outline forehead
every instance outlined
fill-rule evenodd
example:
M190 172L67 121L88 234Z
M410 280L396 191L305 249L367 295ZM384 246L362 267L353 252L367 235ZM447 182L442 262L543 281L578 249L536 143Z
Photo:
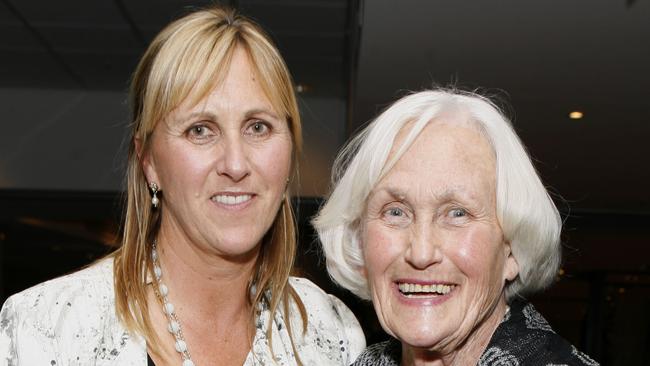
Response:
M173 112L177 113L190 112L199 112L214 107L228 109L235 107L243 109L266 112L277 116L277 103L273 103L264 88L263 81L249 54L241 46L235 49L228 66L220 72L215 72L210 83L198 86L189 95Z
M379 183L379 187L386 184L401 186L407 188L418 186L437 191L464 190L468 193L476 194L484 191L495 192L496 163L493 151L487 140L473 123L460 122L444 118L437 118L426 125L411 144ZM398 134L389 157L389 161L404 142L412 128L412 124L406 124Z

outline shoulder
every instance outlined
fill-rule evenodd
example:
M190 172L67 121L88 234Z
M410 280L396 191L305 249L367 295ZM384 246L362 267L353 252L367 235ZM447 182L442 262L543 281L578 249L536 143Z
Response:
M38 363L65 360L73 356L78 360L88 357L102 357L102 352L111 350L97 349L98 344L107 344L107 338L113 338L121 329L117 321L114 308L113 271L112 259L107 258L79 271L37 285L12 296L3 305L0 315L0 354L4 353L21 360L21 364Z
M87 300L83 303L91 302L108 301L113 297L113 286L112 281L113 263L111 258L107 258L79 271L41 283L12 296L7 300L7 304L11 304L14 308L19 310L25 315L30 315L34 316L45 315L51 316L52 313L67 307L72 307L77 300Z
M299 296L305 307L307 315L307 329L305 341L312 342L313 347L320 348L319 352L330 354L331 358L344 357L338 360L339 363L350 364L359 354L365 346L365 336L356 318L350 309L336 297L328 294L308 279L297 277L291 277L289 282Z
M365 366L369 365L376 366L397 366L400 364L401 356L401 344L396 340L391 338L391 339L383 342L377 343L367 347L359 356L354 363L353 366Z
M504 362L517 362L521 364L528 364L533 361L546 364L562 364L580 366L595 366L599 364L578 350L561 336L554 332L550 325L542 315L530 303L523 301L516 301L510 304L510 309L494 333L490 342L480 359L479 366L493 365L495 361Z
M322 315L330 315L338 313L339 310L346 311L351 313L349 309L336 297L327 293L311 281L308 279L300 277L290 277L289 282L307 308L313 310L324 310Z
M585 366L597 366L599 364L588 356L580 351L573 345L553 330L545 318L536 309L531 303L525 302L520 302L519 307L524 319L523 324L520 324L522 331L537 335L540 339L544 339L546 344L544 355L551 361L555 363L562 362L568 365ZM525 330L522 329L525 325Z
M325 292L315 284L306 278L294 277L290 277L290 283L299 296L305 307L310 318L310 322L333 322L338 325L345 327L351 332L357 332L356 335L363 337L363 333L359 324L356 318L350 309L338 298Z

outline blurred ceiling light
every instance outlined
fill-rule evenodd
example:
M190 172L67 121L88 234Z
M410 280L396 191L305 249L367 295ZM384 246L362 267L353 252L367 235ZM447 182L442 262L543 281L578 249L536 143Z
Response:
M579 111L573 111L569 113L569 118L575 120L584 118L583 117L583 112Z
M306 92L310 89L308 85L304 84L298 83L295 87L297 93L302 93Z

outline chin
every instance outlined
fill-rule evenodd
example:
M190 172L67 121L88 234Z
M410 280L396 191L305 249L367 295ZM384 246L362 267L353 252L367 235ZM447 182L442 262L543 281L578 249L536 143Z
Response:
M259 242L255 243L252 241L245 240L241 240L239 237L238 240L223 240L217 241L218 244L214 245L214 249L229 257L239 257L248 255L252 253L257 253L259 246Z
M225 257L230 258L234 260L240 260L247 261L247 260L257 256L259 251L257 246L247 250L242 250L242 248L237 248L230 250L226 249L221 251Z
M399 333L394 333L396 338L400 340L402 343L414 348L426 350L435 350L439 345L442 339L440 334L430 327L426 329L417 329L417 327L411 327Z
M426 350L431 350L435 349L438 341L433 339L424 337L420 338L406 337L399 340L403 343L411 347Z

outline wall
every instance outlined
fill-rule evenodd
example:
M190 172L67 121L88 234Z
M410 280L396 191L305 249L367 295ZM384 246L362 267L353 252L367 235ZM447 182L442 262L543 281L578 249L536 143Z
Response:
M116 191L121 189L123 180L123 166L127 148L124 140L126 135L128 110L125 93L112 91L88 91L84 90L0 88L0 108L3 112L0 124L0 189L19 189L97 191ZM341 99L303 96L299 98L303 121L304 153L300 164L300 183L296 191L303 196L323 196L327 191L331 164L337 151L344 140L345 101Z

